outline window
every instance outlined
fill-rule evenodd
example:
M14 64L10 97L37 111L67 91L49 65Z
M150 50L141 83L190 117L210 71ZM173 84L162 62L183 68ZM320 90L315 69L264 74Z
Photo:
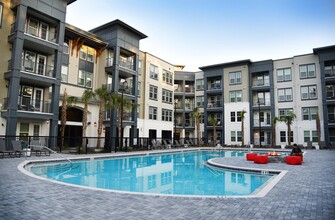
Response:
M173 76L171 72L168 71L163 69L163 82L168 83L166 84L172 85L173 80Z
M316 77L315 68L315 64L309 64L307 65L302 65L299 67L300 73L300 79L314 78Z
M316 85L312 85L310 86L302 86L301 89L301 99L304 100L316 99L317 97L317 87Z
M204 96L197 96L196 99L196 107L200 107L200 108L204 107Z
M61 80L62 82L66 82L67 84L68 80L68 66L62 65L61 72Z
M4 3L0 2L0 29L2 26L2 20L3 8L3 4Z
M330 122L334 123L335 117L335 107L330 107L330 106L326 109L328 109L328 118L329 122Z
M197 79L196 82L196 89L197 91L202 90L204 90L204 79Z
M157 97L158 87L150 85L149 98L149 99L153 100L157 100Z
M292 79L292 77L291 68L285 68L283 69L278 69L277 72L277 82L284 82L291 81Z
M238 102L242 102L242 91L240 90L238 91L230 91L229 96L230 94L230 101L231 103Z
M278 89L278 102L284 102L293 101L292 88L287 88L283 89Z
M139 60L138 65L138 75L141 75L142 67L142 60Z
M242 79L241 77L242 73L240 71L238 72L233 72L229 73L229 84L231 85L236 84L240 84L242 83Z
M289 114L289 113L294 111L293 110L292 108L289 108L285 109L279 109L279 110L278 114L280 119L281 119L285 116Z
M311 131L312 133L312 142L318 142L318 136L317 131Z
M318 112L318 108L316 107L303 107L302 110L302 116L303 120L315 120Z
M158 80L158 75L159 71L158 73L158 67L154 65L151 64L150 67L150 78L153 79Z
M81 70L79 70L78 83L79 86L87 87L88 88L92 88L92 81L93 75L92 73Z
M304 131L304 142L306 142L310 141L310 131Z
M236 132L235 131L231 131L231 142L236 142Z
M335 63L326 63L324 69L325 75L326 77L330 77L335 75Z
M166 185L171 183L172 181L172 172L170 171L171 172L167 172L161 173L161 185Z
M167 121L171 122L172 120L172 110L162 109L162 121Z
M80 50L80 59L90 61L88 62L93 62L94 60L94 49L87 46L82 46Z
M172 98L173 94L172 91L167 90L163 89L162 90L162 100L163 102L172 103Z
M155 107L149 106L149 119L156 120L157 120L157 108Z
M63 53L68 54L69 54L69 44L68 40L64 40L63 47Z
M235 118L235 112L231 112L231 122L235 122L236 121Z
M237 122L241 122L242 121L241 112L242 111L238 111L237 113L236 111L237 118Z
M241 131L237 131L237 141L240 142L242 141L242 132Z
M280 131L280 142L286 142L286 132L284 131Z
M19 132L20 137L27 137L29 134L29 123L20 123L20 134Z

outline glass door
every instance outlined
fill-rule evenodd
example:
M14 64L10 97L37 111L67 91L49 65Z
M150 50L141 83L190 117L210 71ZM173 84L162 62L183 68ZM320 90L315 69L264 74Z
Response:
M46 56L45 56L38 54L37 57L37 74L41 75L45 75L46 65Z
M33 91L32 87L24 86L22 86L22 90L21 105L20 104L21 109L28 111L31 109L31 102Z
M36 88L34 92L34 102L32 103L34 103L33 107L34 105L34 110L37 111L42 111L43 95L43 91L42 89L38 89Z
M49 26L46 24L42 22L40 22L39 31L39 37L42 39L47 40L48 38Z

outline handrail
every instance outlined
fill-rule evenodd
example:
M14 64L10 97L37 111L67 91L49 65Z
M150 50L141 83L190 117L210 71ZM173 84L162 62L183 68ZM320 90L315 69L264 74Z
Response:
M29 146L29 148L31 147L44 148L52 152L53 153L57 154L58 155L64 159L70 162L71 165L74 163L69 159L65 157L53 150L45 146L35 145L28 145L26 149L26 152Z

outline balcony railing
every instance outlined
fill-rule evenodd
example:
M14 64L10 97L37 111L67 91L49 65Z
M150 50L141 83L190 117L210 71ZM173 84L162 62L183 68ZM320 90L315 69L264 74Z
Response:
M262 123L261 121L261 126L271 126L271 122L265 119L263 119ZM259 119L254 119L254 121L253 125L257 127L258 127L260 122Z
M119 59L119 66L120 66L127 69L134 70L134 65L133 61L126 60L122 59ZM115 65L114 64L114 60L112 59L114 59L112 56L111 58L107 58L106 61L106 65L107 67Z
M193 87L186 87L185 89L185 93L194 93L195 92L195 88Z
M123 122L129 121L133 121L132 114L133 113L128 112L124 112L123 115ZM103 114L105 115L104 119L108 121L109 119L110 121L110 111L108 110Z
M194 127L195 125L194 121L189 120L185 120L185 127Z
M271 100L260 100L260 106L270 106L271 104ZM254 108L255 106L259 106L257 98L256 101L254 98L253 103Z
M179 86L173 90L176 92L184 92L184 90L182 86Z
M194 108L194 103L187 103L189 104L185 104L185 110L193 110Z
M208 86L208 90L218 90L222 89L221 84L211 84Z
M269 79L260 80L258 79L254 79L253 82L253 86L255 87L270 86L270 83Z
M325 69L325 77L334 77L335 75L335 69Z
M21 70L23 71L30 72L36 74L50 77L54 77L54 67L50 65L46 65L46 64L36 62L29 60L24 60L23 58L21 65ZM12 69L12 63L10 59L9 64L9 69Z
M215 101L217 102L211 102L207 104L207 108L217 108L222 107L222 105L220 101Z
M31 99L30 97L24 97L20 96L19 99L18 104L18 110L22 111L35 112L51 113L51 102L48 101L48 102L35 99ZM4 100L3 110L7 110L8 106L8 100L6 97Z
M48 30L42 30L41 28L31 27L33 26L28 26L25 31L26 34L29 35L33 36L40 39L55 43L57 42L57 35L55 31L50 30L50 27L48 27ZM11 34L13 34L17 29L16 22L15 22L11 24L10 33Z

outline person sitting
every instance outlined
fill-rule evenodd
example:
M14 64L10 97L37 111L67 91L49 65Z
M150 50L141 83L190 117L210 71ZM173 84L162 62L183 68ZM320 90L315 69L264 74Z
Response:
M294 144L291 152L291 156L301 156L303 160L303 153L300 147L296 144Z

